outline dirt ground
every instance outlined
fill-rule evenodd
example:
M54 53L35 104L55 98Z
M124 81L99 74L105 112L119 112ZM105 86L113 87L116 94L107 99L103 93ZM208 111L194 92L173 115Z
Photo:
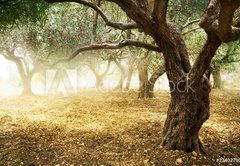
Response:
M201 138L208 153L207 156L197 156L179 151L172 151L164 150L160 145L163 126L170 97L167 92L157 92L157 97L153 99L138 100L136 92L89 93L85 92L81 94L69 97L51 96L53 97L20 97L0 99L0 166L41 166L54 166L105 165L103 166L118 165L147 166L154 165L158 166L190 165L240 165L240 91L213 91L211 94L211 117L204 125L201 131Z

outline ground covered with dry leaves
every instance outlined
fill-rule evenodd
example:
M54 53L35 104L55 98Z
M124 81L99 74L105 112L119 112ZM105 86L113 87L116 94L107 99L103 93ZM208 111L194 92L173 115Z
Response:
M217 91L213 91L211 95L211 117L204 125L201 131L201 138L208 152L208 156L201 156L193 154L189 154L179 151L168 151L163 149L160 145L163 126L170 97L167 92L158 92L156 98L152 99L138 100L135 92L90 93L83 93L75 96L67 97L54 96L50 97L21 97L1 99L0 106L0 165L7 166L34 165L38 166L42 165L57 166L100 165L131 165L135 166L162 165L172 166L177 165L240 165L240 102L240 92Z

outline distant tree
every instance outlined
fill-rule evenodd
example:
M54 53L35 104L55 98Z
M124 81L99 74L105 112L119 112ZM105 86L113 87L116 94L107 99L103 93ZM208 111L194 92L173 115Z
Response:
M84 22L81 21L82 17L75 18L79 11L86 15L82 6L80 11L79 8L80 6L72 5L56 5L52 5L48 9L44 11L45 16L43 17L46 19L39 18L38 21L34 22L30 20L25 20L22 22L12 23L16 26L6 29L2 29L2 33L0 35L1 47L0 47L4 57L9 60L15 63L17 67L23 88L22 94L27 95L31 95L33 94L31 86L31 82L34 75L38 72L57 65L57 64L62 61L56 62L61 59L70 52L71 52L73 48L80 44L80 38L82 42L86 36L82 35L84 30L87 35L87 28L83 26ZM63 21L69 19L69 17L75 17L71 22ZM21 50L21 55L17 55L19 51L17 50ZM55 62L55 64L50 63Z
M230 44L224 46L218 51L216 56L215 57L212 62L212 68L213 84L213 88L220 89L224 88L224 86L222 82L221 73L223 71L230 71L234 70L234 64L240 62L239 53L240 55L240 50L239 46L240 42L238 39L238 41L230 43Z

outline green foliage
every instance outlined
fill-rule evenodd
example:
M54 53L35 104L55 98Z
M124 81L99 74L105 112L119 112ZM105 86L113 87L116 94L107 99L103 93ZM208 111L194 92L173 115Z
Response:
M235 69L235 64L240 62L240 56L239 58L240 50L239 44L240 46L240 40L237 41L222 45L222 47L217 51L217 55L214 57L213 62L214 64L212 65L218 66L222 69L226 71L234 71Z
M194 19L198 19L202 15L206 8L209 2L209 0L171 0L169 1L168 16L170 19L171 20L180 25L183 25L189 18Z
M42 19L45 15L45 10L50 6L42 0L0 0L0 29L5 29L10 27L14 25L17 25L21 23L32 22L34 23Z

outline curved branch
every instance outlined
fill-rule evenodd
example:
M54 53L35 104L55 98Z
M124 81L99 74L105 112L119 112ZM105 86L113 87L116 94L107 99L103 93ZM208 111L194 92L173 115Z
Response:
M194 28L182 33L183 37L184 36L192 32L194 32L202 28L198 27L195 27L197 28Z
M88 2L84 0L44 0L49 3L62 2L73 2L81 4L89 7L96 11L102 18L105 21L106 25L107 25L114 28L122 30L133 29L139 28L137 24L135 22L127 23L114 22L109 20L106 15L99 6L95 5L94 3Z
M145 43L138 41L129 39L125 39L117 43L115 42L105 42L97 44L93 44L80 47L67 57L68 58L61 59L51 65L51 67L53 67L59 63L69 61L76 57L79 53L87 51L95 50L108 49L119 49L128 46L132 46L139 47L154 51L159 52L161 52L160 48L157 46L151 44Z
M198 23L202 20L198 19L190 21L189 18L186 23L181 27L182 30L193 24Z

